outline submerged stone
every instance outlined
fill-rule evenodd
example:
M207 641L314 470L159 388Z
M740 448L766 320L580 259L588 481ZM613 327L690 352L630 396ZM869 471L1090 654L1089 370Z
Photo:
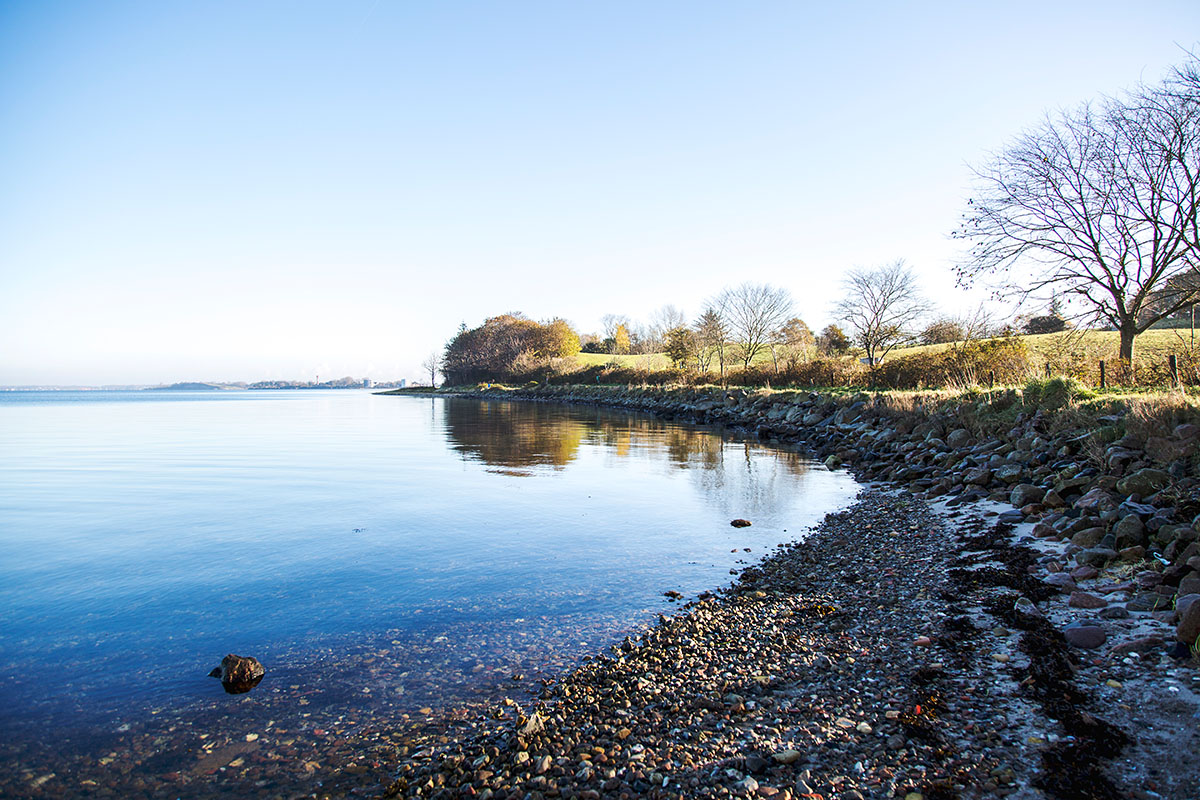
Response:
M248 692L260 683L265 674L265 670L257 659L250 657L244 657L233 654L228 654L221 660L221 665L210 672L208 676L220 678L223 687L226 692L232 694L239 694Z

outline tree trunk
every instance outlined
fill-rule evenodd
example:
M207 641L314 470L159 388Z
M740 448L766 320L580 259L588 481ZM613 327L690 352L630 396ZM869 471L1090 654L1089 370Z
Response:
M1121 325L1120 332L1119 356L1125 381L1132 383L1134 379L1133 361L1134 341L1137 332L1135 327L1131 322Z

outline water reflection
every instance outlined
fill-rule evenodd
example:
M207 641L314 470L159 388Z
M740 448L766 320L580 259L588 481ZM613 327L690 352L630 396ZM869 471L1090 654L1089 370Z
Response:
M663 473L684 472L696 491L711 504L731 513L750 514L771 511L787 504L781 495L796 495L796 479L806 479L813 463L797 452L766 448L752 440L709 429L695 429L646 416L593 408L538 403L449 399L443 402L443 426L453 447L465 460L485 464L491 472L520 477L534 476L540 469L563 471L589 448L601 453L606 467L620 467L633 459L661 464Z

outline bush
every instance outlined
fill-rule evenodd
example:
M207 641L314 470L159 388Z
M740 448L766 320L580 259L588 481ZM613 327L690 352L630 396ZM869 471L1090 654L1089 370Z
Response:
M1023 395L1027 405L1036 405L1048 408L1060 408L1072 402L1093 399L1097 396L1093 391L1071 377L1054 377L1049 379L1037 378L1029 380L1024 387Z
M1023 340L1015 338L999 338L967 343L961 346L934 352L927 351L890 359L874 369L874 381L876 386L895 389L914 389L952 387L962 388L985 384L993 373L996 384L1018 384L1027 377L1031 369L1028 347Z

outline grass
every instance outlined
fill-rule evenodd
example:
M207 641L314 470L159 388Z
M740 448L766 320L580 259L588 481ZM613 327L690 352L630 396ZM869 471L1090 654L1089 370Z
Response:
M669 368L671 364L669 357L664 353L614 355L610 354L585 353L581 352L572 358L582 367L613 364L626 368L638 368L652 370Z

